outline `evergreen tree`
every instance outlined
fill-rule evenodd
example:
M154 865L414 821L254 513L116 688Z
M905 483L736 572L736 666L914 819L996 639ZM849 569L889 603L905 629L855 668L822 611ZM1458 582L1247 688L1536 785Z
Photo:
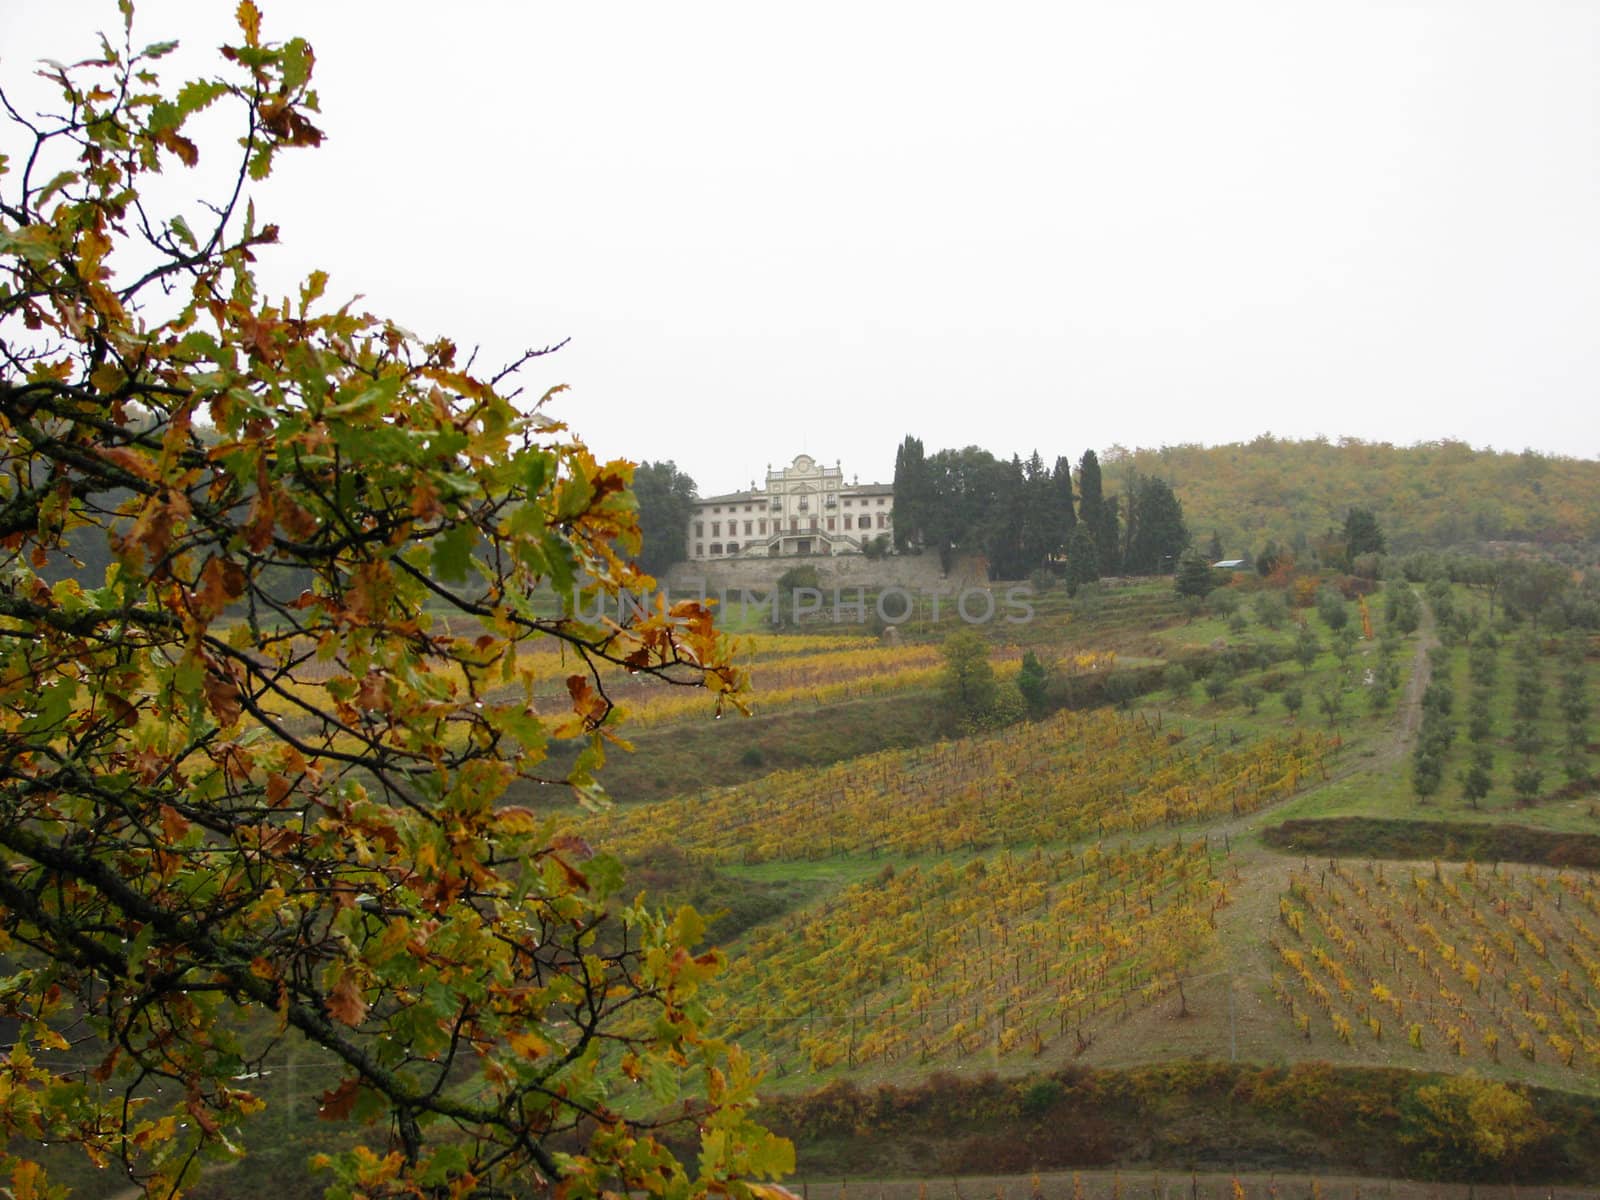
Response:
M1095 541L1100 554L1100 567L1102 576L1120 574L1122 562L1119 531L1120 521L1115 496L1101 506L1100 517L1095 532Z
M1102 475L1097 455L1090 449L1085 451L1080 461L1077 476L1079 502L1078 515L1083 524L1087 525L1092 533L1098 526L1104 501Z
M1052 512L1056 522L1059 536L1058 550L1064 550L1068 539L1078 520L1075 502L1070 460L1064 456L1057 456L1051 476L1052 499Z
M1160 574L1174 568L1179 557L1189 545L1189 532L1185 524L1181 504L1165 481L1152 476L1140 476L1132 486L1132 518L1127 555L1122 567L1128 574Z
M1031 649L1023 657L1017 677L1017 686L1031 715L1038 716L1044 714L1047 704L1048 669Z
M634 471L633 489L637 500L641 547L636 561L641 568L653 575L661 575L673 564L686 558L687 529L694 510L697 488L694 479L677 469L673 461L641 463Z
M897 449L893 482L894 492L894 547L902 552L920 548L923 543L923 531L926 523L929 494L928 470L922 442L918 438L908 435Z
M1081 585L1094 582L1100 578L1098 549L1086 524L1080 522L1075 527L1069 537L1066 548L1066 578L1070 593L1074 594Z
M1343 534L1348 558L1352 561L1359 555L1370 553L1383 553L1386 549L1386 540L1374 514L1368 509L1351 507L1348 511L1344 521Z
M1019 458L1014 456L1009 462L992 461L984 482L983 495L977 498L981 512L979 545L988 561L991 577L1001 579L1018 579L1026 575L1029 567L1025 560L1023 546L1027 521L1027 494L1023 467Z
M1178 595L1202 598L1216 587L1215 575L1205 557L1192 549L1183 552L1178 562L1174 583L1174 589Z
M1022 529L1019 544L1024 573L1040 569L1054 555L1060 544L1057 517L1053 510L1054 498L1051 473L1036 449L1022 467L1023 481Z
M1117 574L1121 566L1119 535L1120 523L1115 500L1104 497L1101 468L1096 453L1091 449L1086 450L1080 462L1078 476L1080 522L1088 527L1097 549L1098 557L1098 576Z
M948 571L957 552L985 551L986 523L992 507L997 465L991 454L974 445L958 450L941 450L926 459L925 470L926 488L921 509L923 545L940 553L942 567Z
M1144 481L1136 469L1130 467L1127 472L1124 492L1119 496L1115 494L1106 502L1121 514L1118 547L1118 560L1125 573L1134 574L1138 573L1128 566L1134 541L1138 534L1140 517L1139 500Z

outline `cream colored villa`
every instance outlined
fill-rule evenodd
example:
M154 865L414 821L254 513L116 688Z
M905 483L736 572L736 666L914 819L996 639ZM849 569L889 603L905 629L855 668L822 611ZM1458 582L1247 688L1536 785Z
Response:
M828 555L861 553L867 542L882 536L886 543L892 539L893 486L888 484L845 483L840 466L825 467L803 453L781 470L768 469L765 488L699 499L689 524L687 544L690 561L744 557Z

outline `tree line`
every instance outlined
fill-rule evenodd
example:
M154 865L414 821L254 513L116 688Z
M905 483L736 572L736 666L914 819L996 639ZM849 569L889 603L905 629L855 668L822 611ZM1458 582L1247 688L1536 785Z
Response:
M920 438L908 435L897 450L894 476L896 549L902 553L937 553L946 569L960 554L981 554L994 578L1024 578L1041 569L1061 573L1072 587L1112 574L1156 574L1172 571L1191 541L1180 502L1166 481L1153 475L1129 474L1122 494L1107 494L1096 451L1086 450L1075 467L1062 455L1049 467L1036 449L1026 461L1014 454L1008 461L974 445L927 454Z
M1370 509L1384 525L1392 551L1403 554L1423 549L1482 547L1503 541L1526 542L1548 547L1588 545L1600 523L1600 464L1593 459L1478 449L1450 440L1400 446L1351 438L1290 440L1265 434L1248 442L1206 446L1192 444L1133 449L1114 446L1102 451L1102 466L1117 475L1127 469L1162 475L1182 497L1191 526L1207 535L1216 531L1228 557L1258 556L1270 540L1305 563L1314 555L1319 537L1330 530L1330 516L1355 505Z

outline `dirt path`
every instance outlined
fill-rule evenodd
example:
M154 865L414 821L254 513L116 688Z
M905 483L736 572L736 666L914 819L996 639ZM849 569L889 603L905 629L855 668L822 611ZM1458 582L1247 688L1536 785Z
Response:
M1427 652L1439 644L1432 609L1423 601L1418 643L1414 656L1412 673L1401 706L1401 734L1389 751L1395 757L1400 757L1409 749L1420 727L1422 696L1430 680L1431 670Z
M1204 831L1211 837L1222 837L1237 842L1271 818L1276 810L1319 789L1359 773L1369 773L1401 762L1410 751L1420 727L1423 695L1432 675L1427 652L1439 644L1431 611L1424 602L1422 621L1413 657L1411 674L1390 727L1393 735L1366 753L1340 761L1325 779L1270 807L1211 825Z
M1423 695L1430 680L1429 650L1438 643L1431 612L1424 606L1409 680L1383 738L1366 752L1337 759L1327 778L1272 806L1207 826L1205 833L1216 848L1227 845L1230 900L1222 918L1220 943L1195 967L1189 987L1191 1007L1208 1017L1187 1023L1170 1019L1176 1003L1168 998L1120 1022L1109 1022L1096 1031L1095 1044L1082 1060L1110 1067L1149 1060L1153 1048L1166 1057L1231 1053L1235 1043L1244 1058L1284 1053L1281 1014L1267 1001L1263 983L1273 968L1264 951L1278 923L1278 904L1287 867L1300 859L1267 847L1250 834L1276 822L1278 810L1319 790L1356 775L1382 770L1402 763L1411 750L1420 727ZM1219 1040L1217 1012L1226 1012L1227 1045Z
M1439 644L1432 611L1423 600L1421 621L1409 679L1398 706L1394 726L1395 737L1358 760L1345 763L1324 782L1329 783L1400 762L1410 750L1415 741L1421 722L1423 696L1432 675L1428 652Z

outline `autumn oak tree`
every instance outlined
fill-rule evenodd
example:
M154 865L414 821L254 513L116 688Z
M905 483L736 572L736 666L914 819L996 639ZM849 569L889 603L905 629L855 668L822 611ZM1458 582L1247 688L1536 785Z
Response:
M0 162L0 950L0 1004L9 1046L0 1071L0 1173L21 1195L45 1184L19 1146L69 1143L156 1195L177 1195L207 1161L231 1155L262 1101L249 1080L293 1039L321 1049L340 1071L319 1099L323 1118L366 1120L365 1144L326 1162L333 1194L495 1196L559 1186L562 1194L749 1195L793 1156L749 1117L755 1074L739 1050L704 1031L698 989L721 959L694 949L700 922L618 899L618 864L555 825L530 796L595 797L592 775L615 723L604 683L617 672L647 673L735 700L745 683L703 606L664 606L621 625L581 621L599 595L653 587L630 563L639 546L628 462L600 463L539 403L516 403L514 369L477 374L449 340L422 341L388 321L322 298L329 278L318 270L287 300L259 293L252 263L278 236L247 199L282 151L319 143L310 46L262 39L260 12L245 0L219 75L164 88L156 72L170 43L134 49L131 20L87 62L43 69L60 98L50 117L5 104L13 156ZM188 210L160 211L148 180L235 154L226 192ZM190 120L205 109L233 112L239 141L201 148ZM548 738L585 737L589 749L563 778L540 773ZM671 1122L697 1153L685 1167L665 1149L657 1122ZM534 662L566 664L555 695L538 688Z

